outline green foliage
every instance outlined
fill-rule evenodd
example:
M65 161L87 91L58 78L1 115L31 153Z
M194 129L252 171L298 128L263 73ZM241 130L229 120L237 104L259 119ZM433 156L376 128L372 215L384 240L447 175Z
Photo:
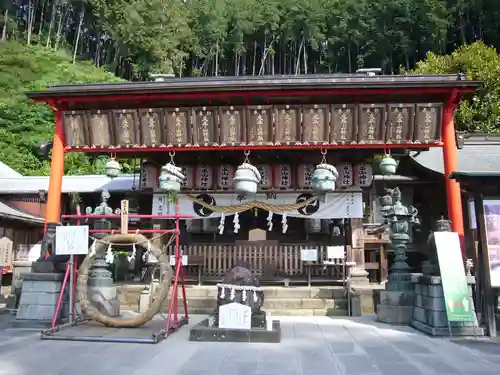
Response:
M415 69L409 73L414 74L442 74L465 73L468 79L482 81L483 85L475 95L462 102L456 114L456 125L459 130L473 132L500 133L500 56L493 47L489 47L482 42L477 42L472 44L462 46L449 55L438 55L429 51L426 60L418 63Z
M43 160L38 154L38 148L40 143L51 140L53 136L54 122L53 112L47 105L35 103L27 99L25 93L30 90L39 90L51 85L65 83L106 82L122 81L113 75L92 65L91 62L80 62L72 64L71 59L62 52L55 52L40 46L26 46L17 42L5 41L0 43L0 160L21 173L26 175L49 174L50 168L49 162ZM66 158L66 174L82 174L95 173L103 170L104 161L100 158L91 158L83 154L70 153Z

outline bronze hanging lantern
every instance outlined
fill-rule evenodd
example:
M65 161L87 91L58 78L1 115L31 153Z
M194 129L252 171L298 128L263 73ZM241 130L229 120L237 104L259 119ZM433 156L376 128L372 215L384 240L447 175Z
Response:
M111 156L111 159L106 163L105 168L106 176L110 178L115 178L119 176L121 174L122 168L119 162L117 161L116 160L114 156Z
M390 175L394 175L396 172L397 167L397 163L395 159L389 154L385 154L381 161L379 163L379 169L383 176L384 175L388 176Z

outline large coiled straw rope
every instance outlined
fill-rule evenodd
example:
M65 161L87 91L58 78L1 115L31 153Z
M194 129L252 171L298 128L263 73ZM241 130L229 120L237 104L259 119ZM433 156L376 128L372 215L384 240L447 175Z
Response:
M146 312L130 319L126 319L117 317L109 317L100 312L88 299L88 272L97 255L105 252L110 244L115 244L145 246L149 241L146 237L140 234L113 234L105 237L98 241L93 251L88 254L79 269L79 273L77 285L77 291L83 313L91 319L107 326L119 328L133 328L142 326L153 318L156 314L160 312L161 307L168 296L173 273L168 257L163 251L152 245L150 249L159 261L162 273L161 278L162 282L158 286L154 292L151 306Z

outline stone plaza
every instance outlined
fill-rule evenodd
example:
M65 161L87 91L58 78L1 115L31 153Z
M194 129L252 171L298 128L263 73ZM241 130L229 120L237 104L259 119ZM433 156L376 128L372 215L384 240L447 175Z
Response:
M489 375L498 374L500 369L500 343L483 338L477 340L471 339L430 338L408 327L397 327L375 322L372 316L356 318L303 317L281 317L282 339L281 344L243 343L208 343L188 341L189 327L184 327L157 345L139 344L89 343L72 341L42 341L37 330L23 330L9 328L7 317L0 315L0 375L101 375L264 375L403 375L460 375ZM196 324L204 316L192 316L190 326Z

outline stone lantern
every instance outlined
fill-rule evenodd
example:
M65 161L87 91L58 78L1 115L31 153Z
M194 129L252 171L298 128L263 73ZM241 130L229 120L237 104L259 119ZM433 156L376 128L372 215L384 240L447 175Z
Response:
M115 316L119 315L119 308L118 291L114 284L112 274L108 269L108 265L106 262L105 254L97 255L88 275L88 284L89 288L88 292L89 298L96 307L102 312L109 316ZM90 207L85 208L87 215L95 215L96 219L93 220L93 229L100 230L110 230L112 226L111 220L103 218L99 218L99 216L109 215L113 215L113 209L107 203L110 197L108 190L103 190L101 194L101 203L93 209ZM93 233L93 237L98 241L110 233L102 232Z
M409 324L412 318L413 306L413 285L411 281L411 268L407 262L406 249L411 237L410 236L412 226L420 224L417 217L418 211L412 206L405 207L401 201L402 197L399 188L391 190L387 189L382 203L385 203L382 212L390 229L390 245L395 254L394 260L390 268L390 272L385 290L380 292L380 304L377 305L377 320L387 323L396 324Z

